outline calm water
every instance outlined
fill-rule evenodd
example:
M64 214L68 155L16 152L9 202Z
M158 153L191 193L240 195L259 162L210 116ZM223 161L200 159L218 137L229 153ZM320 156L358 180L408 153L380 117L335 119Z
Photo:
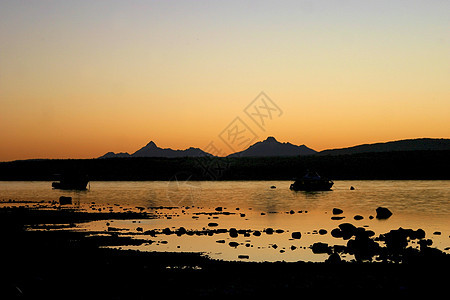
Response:
M205 229L211 221L219 224L218 228L230 228L260 230L267 228L282 229L284 233L258 237L240 237L232 240L241 243L237 248L228 247L229 236L225 234L208 237L198 237L157 236L148 244L136 248L148 251L186 251L203 252L211 256L226 259L237 259L237 255L249 255L251 260L288 261L304 260L319 261L325 259L326 255L313 254L308 247L313 243L319 241L331 244L346 244L341 240L331 237L329 232L340 223L349 222L357 226L364 226L378 233L383 233L400 227L416 229L422 228L433 241L433 246L443 250L450 247L450 181L336 181L332 191L314 193L294 192L289 190L290 181L179 182L174 181L166 182L90 182L90 190L83 192L53 190L50 182L0 182L0 200L5 201L12 199L22 201L46 201L57 200L61 195L72 196L79 205L86 207L94 202L96 206L110 207L142 207L175 206L180 208L169 210L162 209L158 212L174 214L173 218L163 218L134 221L114 221L114 226L134 231L138 225L145 230L170 227L177 228L182 226L188 229ZM192 219L194 212L210 212L219 206L235 215L215 217L202 215ZM393 216L387 220L369 219L369 216L376 216L375 209L380 206L385 206L393 212ZM79 225L79 230L100 229L107 229L105 220ZM344 209L345 220L331 220L333 207ZM300 240L289 239L292 231L299 231L303 234ZM319 229L326 229L329 234L321 235L316 234ZM356 221L352 218L357 214L363 216L363 220ZM226 240L225 244L216 243L218 239ZM186 206L190 207L189 213L184 213ZM350 186L354 186L356 190L350 190ZM295 246L295 252L290 246ZM292 209L295 213L289 214Z

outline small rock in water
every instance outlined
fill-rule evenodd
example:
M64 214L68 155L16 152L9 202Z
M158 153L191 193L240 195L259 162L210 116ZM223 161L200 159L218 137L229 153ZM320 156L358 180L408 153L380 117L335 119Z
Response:
M312 251L314 254L318 254L329 253L331 250L328 244L320 242L315 242L311 247Z
M215 210L219 212L220 212L224 209L221 207L216 207Z
M343 234L341 230L342 229L336 228L331 231L331 235L336 238L342 238L343 236Z
M249 255L238 255L238 258L241 259L249 259Z
M292 232L291 236L292 236L293 239L300 239L301 237L301 233L299 232Z
M138 227L137 226L136 231L141 232L143 232L143 228L142 227Z
M235 249L238 245L239 247L239 243L235 242L229 242L229 246L231 247L235 247Z
M259 231L254 231L253 234L255 236L261 236L261 232Z
M355 215L354 218L356 220L362 220L363 218L363 216L359 215Z
M323 229L320 229L319 232L320 235L324 235L327 234L327 230Z
M338 208L333 208L333 211L332 211L334 215L342 214L343 212L343 210Z
M225 243L225 240L217 240L216 243Z
M211 227L215 227L218 226L218 223L212 222L207 224L209 225L207 226Z
M392 213L388 208L382 207L378 207L376 210L377 215L376 216L377 219L388 219L392 214Z
M441 232L440 231L436 231L432 234L437 235L441 235Z
M344 216L334 216L330 218L333 220L341 220L345 218Z
M268 228L265 230L266 234L273 234L274 232L275 231L271 228Z
M230 227L229 232L230 237L235 238L238 236L238 233L236 228L231 228Z
M350 190L354 190L356 189L352 186L351 185Z
M276 186L273 185L272 184L271 189L276 189Z

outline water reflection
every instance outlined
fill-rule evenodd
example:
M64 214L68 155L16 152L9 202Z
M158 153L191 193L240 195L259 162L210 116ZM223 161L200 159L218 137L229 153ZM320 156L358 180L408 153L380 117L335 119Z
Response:
M450 225L448 221L450 214L450 181L337 181L332 192L296 192L289 190L289 181L202 182L173 180L168 182L91 182L91 191L68 191L52 190L49 182L0 182L0 200L39 201L55 201L61 196L72 196L75 202L89 211L139 211L143 209L158 218L147 220L117 220L109 225L102 221L76 225L81 230L102 230L108 232L108 227L124 228L120 235L142 236L148 240L141 250L150 251L194 251L207 252L211 255L225 259L237 259L238 255L247 255L253 260L324 260L323 255L315 255L309 247L318 242L334 245L347 243L333 237L330 232L342 223L350 223L378 234L399 228L423 229L436 247L446 250L449 246ZM145 236L145 231L181 228L205 232L209 228L228 230L232 228L262 232L261 236L247 236L243 234L233 238L227 232L210 235L169 235ZM394 214L386 221L372 219L378 206L388 207ZM342 220L332 220L334 207L343 209ZM291 236L291 232L301 232L301 239L295 241ZM227 214L217 214L219 205ZM272 228L275 233L265 234L267 228ZM160 207L177 206L171 209L154 209ZM231 241L238 243L236 247L228 246ZM320 235L320 230L325 230L328 234ZM349 186L355 186L356 190L350 190ZM223 239L226 243L216 243ZM354 215L362 217L355 220ZM438 235L432 232L442 232Z

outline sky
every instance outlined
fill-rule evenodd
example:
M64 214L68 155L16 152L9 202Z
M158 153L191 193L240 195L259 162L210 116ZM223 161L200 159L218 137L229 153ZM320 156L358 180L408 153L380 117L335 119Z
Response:
M192 146L204 149L213 143L222 155L245 149L249 141L258 141L272 135L278 140L321 150L360 144L421 137L450 138L450 1L345 1L113 1L41 1L0 0L0 161L37 158L94 158L109 152L134 152L152 140L162 148L185 149ZM239 145L231 134L244 131L248 134Z

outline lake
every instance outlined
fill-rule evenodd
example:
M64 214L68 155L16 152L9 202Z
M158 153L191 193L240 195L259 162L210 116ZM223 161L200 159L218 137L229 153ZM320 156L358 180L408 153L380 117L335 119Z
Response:
M346 241L330 236L331 230L345 221L380 234L399 227L425 230L427 238L433 240L433 246L449 253L450 241L450 181L335 181L332 191L310 193L289 191L290 181L174 181L114 182L91 182L89 190L80 192L55 190L51 188L51 182L0 182L0 200L6 206L10 198L16 201L45 202L57 200L61 195L74 197L75 206L89 210L134 210L139 207L156 215L153 219L98 221L76 225L76 230L108 230L108 225L123 229L123 234L135 232L139 226L142 231L184 227L188 230L200 230L208 228L235 228L239 230L263 231L268 228L274 229L275 233L258 236L240 235L234 239L226 233L211 236L199 235L188 236L164 235L148 238L149 242L140 246L121 247L146 251L171 251L202 252L214 258L234 260L243 255L253 261L323 261L328 255L312 253L310 246L316 242L345 245ZM388 220L380 220L371 217L376 216L375 209L380 206L388 208L393 214ZM331 220L333 207L342 209L341 220ZM301 239L291 239L291 232L301 232ZM218 206L227 214L214 214ZM362 220L354 220L355 215L361 216ZM230 241L235 242L233 247L229 245ZM352 185L356 190L349 190ZM349 256L343 259L353 259Z

